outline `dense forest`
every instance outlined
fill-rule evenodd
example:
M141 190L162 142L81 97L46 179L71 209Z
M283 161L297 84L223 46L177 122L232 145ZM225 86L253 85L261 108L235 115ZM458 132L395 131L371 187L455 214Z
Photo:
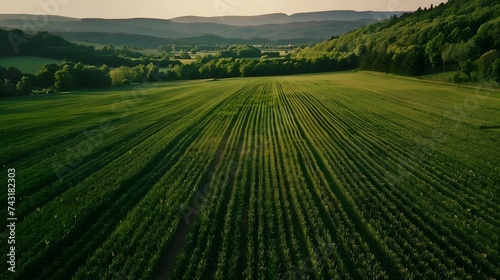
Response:
M472 73L477 70L485 76L500 81L500 63L498 50L500 50L500 2L488 0L469 1L465 0L453 0L429 9L420 9L412 13L405 13L399 18L393 17L389 20L362 28L335 39L323 42L315 46L298 50L296 56L305 58L334 56L338 53L354 53L358 59L359 67L363 69L382 71L406 75L416 75L435 72L457 71L456 76L460 75L459 71L470 77Z

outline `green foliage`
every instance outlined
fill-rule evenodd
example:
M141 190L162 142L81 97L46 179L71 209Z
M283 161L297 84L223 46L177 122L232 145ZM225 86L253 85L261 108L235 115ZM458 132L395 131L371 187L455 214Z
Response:
M8 79L4 79L2 85L1 89L3 93L2 94L1 96L11 96L16 94L17 92L16 85L15 85Z
M500 58L497 58L493 64L492 66L491 75L492 79L496 81L498 83L500 83Z
M36 71L36 76L37 76L41 86L44 87L49 87L55 84L55 73L60 70L60 66L59 66L55 64L45 64L37 73Z
M240 66L239 72L240 72L242 77L250 77L255 75L254 72L254 68L252 64L253 63L247 63L249 64L244 64Z
M5 42L8 44L10 37L15 36L25 40L15 49L10 46L1 46L0 56L32 56L48 58L59 60L66 59L72 61L77 61L89 65L100 65L105 64L113 67L126 66L136 66L142 64L148 64L152 62L162 67L170 67L168 65L180 63L166 58L157 58L149 57L143 58L141 54L126 48L116 48L107 46L101 50L97 50L92 46L82 46L71 43L58 36L53 35L46 32L39 32L33 35L27 34L19 30L14 30L8 31L0 29L0 42Z
M270 58L276 58L280 57L280 52L276 52L270 51L268 52L262 52L262 56L266 56Z
M130 80L126 79L123 79L121 83L121 85L130 85L131 84Z
M8 78L7 69L5 67L1 66L0 67L0 80L2 80L3 82L3 80Z
M198 57L193 63L185 64L175 67L172 74L179 79L217 78L234 77L246 77L261 76L284 75L306 73L317 72L338 71L352 69L356 67L356 58L354 54L345 55L340 53L330 56L324 56L317 58L292 58L288 57L271 59L265 59L257 60L249 58L224 58L212 56ZM173 77L168 75L167 80Z
M425 51L422 46L412 45L407 48L399 49L394 50L392 58L390 63L392 67L391 72L397 73L399 74L412 76L417 75L422 73L426 66Z
M110 71L110 75L112 82L112 86L119 86L123 83L121 82L126 79L126 76L129 68L124 66L117 68Z
M181 51L183 52L179 52L179 54L174 58L178 59L176 58L183 59L191 59L191 57L187 51Z
M461 66L461 71L468 76L471 76L471 73L476 70L477 70L477 66L472 60L468 59L460 64Z
M67 65L70 67L69 70L73 78L74 83L74 87L77 88L83 87L83 80L82 82L83 75L83 71L85 67L81 62L79 62L75 64L71 62L63 62L62 67L64 70L64 66Z
M7 68L7 76L6 78L10 80L14 83L16 83L20 81L23 76L22 72L18 69L12 66Z
M103 88L111 86L111 77L108 71L93 66L88 66L83 69L81 73L81 86L87 88Z
M231 46L226 50L220 52L219 57L224 58L254 58L261 57L262 53L259 49L254 47L250 45L235 45Z
M140 65L133 67L129 67L123 66L109 71L109 76L111 80L111 86L119 86L126 80L131 83L141 83L151 81L149 82L154 82L159 80L163 80L165 77L161 75L160 71L158 66L151 63L146 66L144 65ZM180 66L176 66L177 68Z
M436 66L441 64L442 60L441 52L445 42L445 36L443 32L440 32L440 33L427 43L425 51L429 58L429 60L433 67L437 67Z
M471 61L476 59L478 55L479 51L475 44L472 40L466 43L463 42L459 43L454 43L447 45L444 49L442 54L442 58L444 62L448 62L452 64L455 70L461 70L465 67L469 71ZM465 73L470 76L470 71L469 73Z
M147 65L147 80L150 81L155 81L157 78L159 74L159 70L158 66L157 66L152 63L151 63Z
M58 90L65 91L73 90L75 87L75 81L71 72L71 68L69 65L65 65L62 69L57 71L55 74L55 86Z
M18 94L24 95L28 95L32 93L33 88L31 79L29 77L23 76L21 80L17 83L16 87Z
M482 55L477 62L478 68L481 71L484 76L488 77L492 77L492 72L493 68L492 67L495 61L499 58L500 58L500 53L496 50L490 50Z
M496 1L480 0L476 1L454 0L429 10L420 10L414 13L406 13L398 19L394 17L387 21L362 28L335 39L328 40L318 44L311 48L300 48L293 53L297 57L320 57L324 55L328 56L332 53L354 53L358 58L358 66L363 69L391 72L406 75L418 75L428 72L435 72L432 68L443 67L443 71L450 66L469 75L474 71L477 60L481 55L491 50L500 48L500 4Z
M492 49L500 49L500 15L497 15L497 17L481 25L473 39L479 47L482 53L486 52Z

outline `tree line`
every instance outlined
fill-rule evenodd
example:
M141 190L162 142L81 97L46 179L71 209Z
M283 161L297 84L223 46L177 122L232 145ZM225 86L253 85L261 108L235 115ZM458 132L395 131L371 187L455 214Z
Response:
M313 58L293 58L289 56L278 58L270 58L266 55L259 59L253 58L228 58L221 55L214 55L198 56L192 63L178 64L161 72L159 65L154 64L131 66L122 66L115 68L111 68L106 65L98 66L90 66L65 60L61 65L53 64L47 64L34 74L23 73L14 67L0 67L0 97L47 93L51 93L55 91L68 91L81 88L102 88L126 85L135 83L192 79L215 78L246 77L281 75L334 71L356 69L357 59L355 55L348 55L337 53Z
M282 58L272 58L262 57L261 59L224 57L217 55L198 56L192 63L177 65L172 69L165 71L161 71L158 67L154 65L131 67L121 67L111 70L112 86L118 86L137 82L148 81L158 81L219 78L245 77L284 75L336 71L352 69L356 69L356 57L352 55L335 54L330 56L324 56L316 58L303 58L297 59L289 56Z
M106 46L101 49L97 49L93 46L84 46L71 43L58 36L45 32L38 32L33 35L29 35L19 30L14 30L8 31L0 29L0 56L36 56L59 60L64 60L77 61L89 65L100 65L105 64L111 67L146 65L152 63L164 67L169 67L180 63L179 61L171 60L167 57L157 57L145 56L128 48L115 48L112 46Z
M65 60L61 65L53 64L46 64L35 74L31 74L23 73L16 68L12 67L6 68L0 66L0 97L25 95L45 93L52 93L56 90L63 91L67 91L79 88L103 88L111 86L110 68L105 65L99 67L95 66L87 66L80 63L73 63Z
M338 38L334 38L311 47L301 48L294 53L296 57L316 57L333 52L354 53L358 58L358 65L361 69L374 70L412 76L417 75L445 72L454 72L454 79L458 82L462 80L474 81L479 76L500 82L500 62L498 52L500 48L500 3L494 1L484 0L471 1L463 0L454 0L430 9L420 9L413 13L405 13L400 18L395 17L383 22L358 29Z
M355 56L334 55L332 56L324 56L316 58L295 58L289 57L273 59L269 59L264 57L260 59L242 58L227 58L212 56L198 57L194 63L175 66L173 71L178 79L214 78L241 77L269 76L322 72L352 69L356 68L356 60Z
M18 69L14 67L5 68L0 66L0 97L53 93L56 91L67 91L84 88L98 89L135 83L150 82L179 79L173 71L165 73L159 71L159 66L152 63L145 65L140 65L131 67L125 66L121 66L117 68L111 68L106 65L96 66L91 66L65 60L61 65L53 64L46 64L35 74L23 73ZM168 76L168 74L176 76Z

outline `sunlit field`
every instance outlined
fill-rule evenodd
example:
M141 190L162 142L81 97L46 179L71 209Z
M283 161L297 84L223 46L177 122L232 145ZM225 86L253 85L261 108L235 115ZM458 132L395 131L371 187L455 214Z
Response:
M0 57L0 66L7 68L12 66L16 66L21 72L26 73L34 74L41 69L44 65L53 63L58 65L61 64L61 61L57 60L31 56L18 56L16 57Z
M500 92L436 84L367 73L345 73L158 83L95 91L11 98L0 100L1 164L6 168L15 168L17 205L16 274L3 269L0 279L140 279L169 277L173 279L367 279L380 278L401 279L458 278L491 279L500 278L498 243L499 238L500 132ZM7 192L0 192L0 201L7 201Z

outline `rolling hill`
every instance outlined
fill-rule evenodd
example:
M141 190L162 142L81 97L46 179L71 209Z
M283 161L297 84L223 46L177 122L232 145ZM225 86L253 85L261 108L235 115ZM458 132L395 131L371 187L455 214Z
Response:
M0 67L4 67L7 68L11 66L15 66L17 68L23 73L28 73L35 74L44 65L53 63L59 65L63 61L33 56L16 56L14 57L0 57Z
M209 23L176 23L164 20L144 19L118 19L114 20L104 19L85 19L78 22L65 23L63 27L59 24L47 24L45 29L52 33L58 33L64 37L63 33L69 32L76 33L98 32L111 33L134 34L146 36L153 36L163 38L179 38L206 35L214 35L229 38L243 39L260 38L264 38L272 40L306 38L319 41L330 37L344 34L350 31L367 25L373 23L373 21L367 20L350 22L338 21L326 21L300 22L285 24L273 24L257 26L232 26L223 24ZM22 28L21 23L18 25L10 25L9 28Z
M348 21L371 20L388 19L395 15L401 16L402 12L383 12L371 11L359 12L346 10L348 11L328 11L316 12L300 13L289 15L282 13L278 13L254 16L235 16L213 17L206 17L188 16L173 18L169 21L180 23L216 23L237 26L254 26L270 24L283 24L296 22L319 21Z
M180 47L184 46L203 45L211 46L232 45L261 44L270 44L274 42L269 39L261 38L242 39L221 37L216 35L202 35L190 37L172 38L163 38L155 36L121 33L91 32L55 32L53 34L61 37L71 42L80 43L92 43L97 44L119 46L138 47L155 48L166 45L175 45ZM295 39L283 41L285 42L300 43L307 43L312 41L309 39ZM282 41L276 41L276 43L280 43Z
M471 73L477 69L481 70L487 76L492 75L487 68L491 67L498 55L500 48L500 5L499 1L479 0L474 1L460 0L452 0L446 4L405 14L398 18L394 17L389 20L358 29L336 39L328 40L298 52L296 56L312 58L331 55L335 53L355 53L358 58L361 68L389 72L406 75L419 75L430 71L445 72L449 70L459 71L470 77Z
M77 37L77 33L104 33L133 34L145 36L152 36L162 38L178 38L208 35L214 35L228 38L241 39L262 38L272 40L285 40L300 39L304 41L320 41L330 37L342 35L350 31L376 22L383 18L387 18L394 14L402 13L374 12L335 11L329 12L307 13L297 14L289 16L285 14L274 14L246 17L231 16L220 18L183 17L170 20L141 18L125 19L81 19L53 16L47 16L38 31L47 31L51 33L57 33L61 36L66 38L63 33L72 33L71 38L80 41L86 40L86 34ZM35 23L41 20L32 15L0 15L0 28L9 29L22 29L26 27L27 20ZM104 40L99 40L94 43L105 43ZM120 35L111 35L115 37Z

